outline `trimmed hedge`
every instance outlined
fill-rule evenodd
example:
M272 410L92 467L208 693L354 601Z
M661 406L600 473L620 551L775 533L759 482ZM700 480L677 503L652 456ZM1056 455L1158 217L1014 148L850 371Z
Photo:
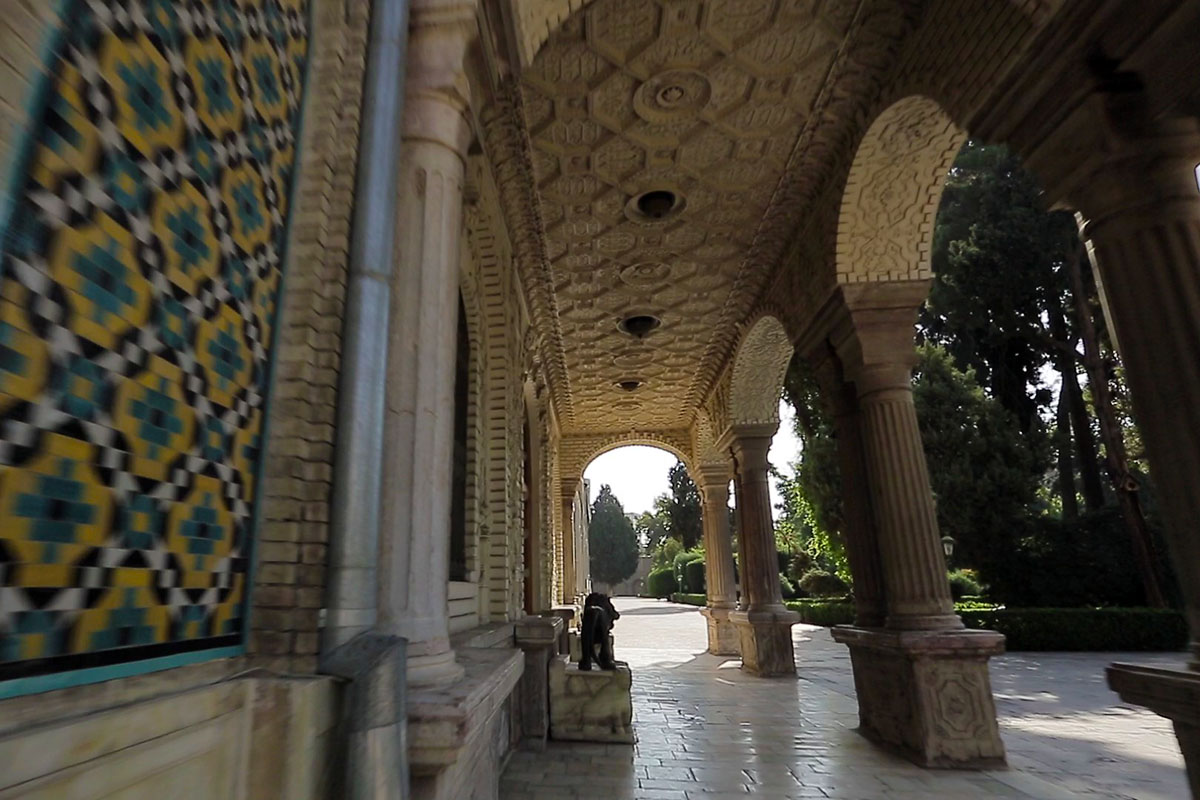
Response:
M1184 616L1180 611L1143 608L1016 608L992 607L980 602L957 604L956 609L968 628L994 630L1006 635L1006 649L1010 651L1175 651L1183 649L1188 639L1188 626ZM788 608L799 613L804 624L827 626L854 623L854 603L847 600L810 600L787 601Z
M703 554L694 550L679 552L672 561L673 570L673 574L679 590L688 592L695 593L702 589L688 584L688 578L685 570L688 563L703 559Z
M690 561L684 564L683 571L685 580L682 588L686 589L688 593L704 593L706 590L706 583L705 562L702 557L701 559Z
M705 594L684 593L680 592L673 595L673 601L677 603L702 607L706 606L707 599Z
M662 567L651 571L647 577L645 585L645 591L649 596L663 599L668 598L678 590L678 586L673 571L670 567Z
M1180 611L1143 608L1003 608L994 610L961 610L960 614L967 627L994 630L1004 634L1007 639L1006 648L1011 651L1175 651L1183 649L1188 639L1188 627L1184 615Z
M788 608L800 614L802 624L829 626L854 623L855 612L854 603L846 600L820 600L803 599L784 602Z
M825 570L813 569L803 575L796 586L808 596L819 597L826 597L834 595L843 595L847 592L849 587L841 579Z

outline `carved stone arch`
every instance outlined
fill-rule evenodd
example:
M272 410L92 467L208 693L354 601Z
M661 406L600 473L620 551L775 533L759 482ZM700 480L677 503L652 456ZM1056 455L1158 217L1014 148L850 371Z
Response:
M729 425L734 426L779 424L778 407L788 366L793 353L792 341L782 322L775 315L763 314L746 326L734 356L729 381Z
M560 477L564 483L580 481L588 465L600 455L624 446L639 445L649 446L665 450L680 459L691 474L694 466L691 445L691 431L682 429L670 431L635 431L617 434L601 434L564 437L558 444Z
M521 68L529 65L552 34L560 29L572 16L586 8L594 0L511 0L513 26L515 31ZM570 20L570 24L582 24L582 13Z
M872 122L858 145L845 185L838 222L836 253L836 272L838 285L865 282L926 280L932 277L930 262L934 222L946 175L966 136L937 101L922 95L910 95L887 106Z
M691 430L692 452L694 460L698 468L711 464L725 464L729 462L729 454L718 447L718 439L722 429L714 425L708 411L702 408L697 414Z

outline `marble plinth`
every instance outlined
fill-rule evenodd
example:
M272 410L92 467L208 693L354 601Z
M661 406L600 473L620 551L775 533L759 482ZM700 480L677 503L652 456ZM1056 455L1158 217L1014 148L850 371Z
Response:
M550 699L550 736L554 740L633 744L631 687L632 679L628 665L619 661L616 670L607 671L594 668L589 671L581 671L564 656L558 656L551 660L549 671Z
M893 749L923 767L990 768L1005 764L1005 749L999 733L988 668L988 659L1003 652L1004 637L997 632L976 630L938 631L897 631L838 626L832 630L833 639L849 646L859 707L860 731L864 736Z

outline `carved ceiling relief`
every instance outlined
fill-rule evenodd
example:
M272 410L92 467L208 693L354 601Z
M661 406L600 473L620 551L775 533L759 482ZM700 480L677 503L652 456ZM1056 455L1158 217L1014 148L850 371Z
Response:
M749 249L858 5L834 0L687 0L683 1L598 0L567 19L523 73L521 91L562 350L569 389L570 431L687 429L696 411L691 391L713 343L733 338L738 320L725 313L731 303L748 308L753 299L741 275ZM645 336L620 331L617 324L631 315L653 316L660 324Z

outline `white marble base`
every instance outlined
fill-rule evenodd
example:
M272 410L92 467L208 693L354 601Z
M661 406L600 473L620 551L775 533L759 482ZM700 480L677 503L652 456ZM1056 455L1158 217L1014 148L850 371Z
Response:
M549 671L550 695L550 738L558 740L633 744L631 687L633 678L627 664L618 661L616 670L606 671L597 668L587 671L580 671L577 665L569 662L566 656L559 656L551 660Z

